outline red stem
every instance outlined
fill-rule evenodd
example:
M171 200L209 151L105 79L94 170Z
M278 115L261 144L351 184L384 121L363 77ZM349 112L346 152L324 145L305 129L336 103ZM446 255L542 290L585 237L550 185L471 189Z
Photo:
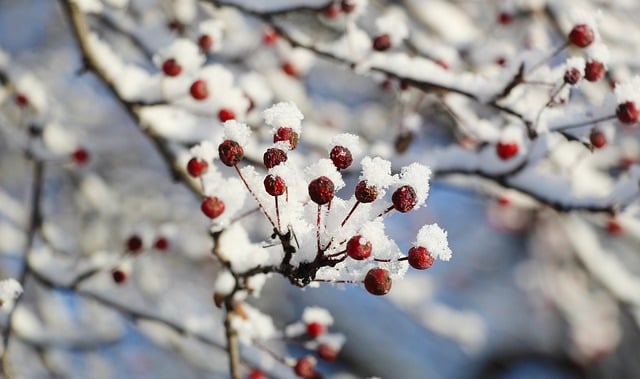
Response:
M393 204L392 206L391 206L377 216L377 217L381 217L387 214L393 210L394 208Z
M282 231L281 230L281 227L279 209L278 196L275 196L275 205L277 221L278 232Z
M347 221L351 216L357 207L360 203L361 202L357 201L356 202L342 222L341 225L341 227L344 226ZM328 246L327 247L328 249Z
M271 224L276 229L276 225L268 213L267 213L262 204L259 200L257 196L250 187L241 172L237 165L233 165L240 178L247 189L257 203L260 209Z

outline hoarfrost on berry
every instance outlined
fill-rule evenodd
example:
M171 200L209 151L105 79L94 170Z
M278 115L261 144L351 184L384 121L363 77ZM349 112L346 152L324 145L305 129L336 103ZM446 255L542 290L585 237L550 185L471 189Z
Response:
M422 206L425 202L428 196L429 186L429 182L431 174L431 170L426 166L416 162L402 168L399 182L403 185L409 185L416 191L416 201L415 208Z
M375 186L378 191L378 197L384 196L385 190L387 188L391 185L397 182L397 177L391 174L391 162L387 160L377 157L372 158L367 156L361 160L362 172L360 176L360 180L365 180L368 186Z
M290 128L300 136L301 134L301 122L304 118L304 116L293 102L280 102L263 111L263 116L266 124L272 127L273 134L279 129L277 128L286 127Z
M436 224L424 225L418 232L414 246L421 246L427 249L433 257L445 261L451 260L452 252L449 247L447 237L447 232L442 229Z
M351 153L353 158L357 157L361 152L361 148L359 142L359 137L356 135L348 133L344 133L336 135L332 138L331 143L328 150L330 152L334 146L341 146L347 148Z
M251 134L251 130L246 124L239 122L235 120L229 120L223 123L224 130L224 134L227 139L237 142L241 146L245 147L249 141L249 138Z
M319 177L324 176L330 179L333 183L336 192L337 191L345 186L342 176L336 168L333 163L330 159L322 159L317 162L309 166L305 170L305 176L307 181L311 181Z

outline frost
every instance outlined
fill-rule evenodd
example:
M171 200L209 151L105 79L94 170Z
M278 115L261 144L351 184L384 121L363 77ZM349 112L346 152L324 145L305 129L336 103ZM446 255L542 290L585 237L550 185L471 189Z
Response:
M301 133L301 122L304 118L304 117L296 105L292 102L280 102L263 111L263 116L266 124L272 127L272 131L275 133L278 128L285 127L292 128L300 137Z
M629 101L635 102L636 104L640 104L640 76L636 75L631 79L621 83L617 84L614 90L615 95L617 99L618 103L623 103Z
M606 66L610 59L610 53L608 47L603 43L596 42L587 47L587 54L590 60L598 61Z
M270 338L275 335L276 330L271 318L250 305L243 303L242 306L242 311L246 317L241 317L237 315L232 319L232 326L238 333L239 340L244 343L249 344L254 340L262 340Z
M333 137L328 151L330 152L333 147L337 146L341 146L347 148L351 153L354 158L358 156L361 152L359 141L359 137L356 135L348 133L343 133L337 135Z
M418 232L414 246L421 246L426 248L433 257L445 261L451 260L452 252L448 245L447 236L447 232L443 230L436 224L424 225Z
M431 174L431 170L426 166L419 163L413 163L408 166L402 168L399 182L403 185L409 185L415 190L417 197L416 208L422 206L425 202L428 196L429 186L429 182Z
M219 51L222 47L223 38L222 38L225 25L222 20L215 19L211 19L202 22L198 25L198 29L201 35L205 35L209 36L213 40L213 44L210 51L214 52Z
M566 63L565 63L567 72L568 71L574 69L578 70L580 73L582 78L584 76L585 72L585 68L586 62L584 58L582 57L572 57L567 59Z
M178 38L169 46L161 50L158 54L154 56L154 62L158 67L162 67L162 64L168 59L175 59L179 65L183 68L184 71L193 71L201 67L205 60L205 57L200 53L199 48L195 43L188 39L184 38Z
M0 309L6 312L10 311L14 307L15 301L22 293L23 289L20 283L16 279L11 278L0 281Z
M223 123L224 128L224 132L225 138L236 142L242 146L246 146L249 141L249 138L251 134L251 130L246 124L239 122L235 120L229 120Z
M345 184L340 173L336 168L333 163L330 159L321 159L316 163L309 166L305 169L305 176L307 181L309 182L321 176L325 176L330 179L333 183L335 187L335 192L342 188Z
M302 316L302 320L307 324L315 322L327 326L333 325L334 320L329 311L323 308L319 307L306 307L303 312Z
M362 173L360 176L360 180L365 180L368 184L376 187L378 191L379 197L384 197L385 189L396 182L397 178L391 175L391 162L379 157L372 158L367 156L361 160L362 169Z

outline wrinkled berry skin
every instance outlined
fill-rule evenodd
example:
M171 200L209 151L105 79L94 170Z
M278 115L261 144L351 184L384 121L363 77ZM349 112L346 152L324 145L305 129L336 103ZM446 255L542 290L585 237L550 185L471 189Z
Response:
M273 141L274 143L282 141L289 142L291 150L295 149L298 143L299 139L298 133L295 132L292 128L284 127L279 127L274 135Z
M640 113L634 102L630 101L626 101L626 102L619 104L616 110L616 115L620 122L630 124L637 122L639 117Z
M586 63L585 70L585 79L591 82L595 82L601 79L605 76L606 70L603 63L597 61L591 60Z
M373 43L373 49L377 51L385 51L391 48L392 45L391 40L389 35L385 33L374 38Z
M341 169L345 169L349 167L353 162L353 158L350 150L342 146L336 146L332 148L330 154L330 158L336 168Z
M346 249L347 255L353 259L358 260L362 260L366 259L371 255L372 247L372 243L369 241L365 241L361 235L356 235L350 239L347 243Z
M582 76L581 72L577 69L575 68L571 68L565 72L563 79L565 83L572 85L574 85L578 83Z
M410 186L406 185L399 188L393 193L392 198L393 205L395 209L404 214L414 208L417 202L417 196L415 190Z
M244 156L244 151L242 147L237 142L230 140L225 140L219 145L218 149L220 160L226 165L230 167L234 166L242 160Z
M375 186L368 186L366 181L362 180L356 185L355 192L355 196L358 201L362 203L370 203L376 200L378 194L377 190Z
M309 183L308 188L309 195L312 201L319 205L323 205L331 201L334 195L335 188L333 183L330 179L325 176L322 176L316 179L315 179Z
M279 196L285 193L286 187L285 181L281 177L272 175L267 175L263 182L266 192L273 196Z
M574 27L571 31L569 35L569 41L576 46L584 48L592 44L595 38L595 34L591 27L585 24L579 24Z
M386 269L380 268L371 268L366 275L364 280L364 284L367 291L372 294L378 296L385 295L391 290L392 280L389 273Z
M287 161L288 157L286 152L280 149L274 148L268 148L263 155L263 162L267 169L272 168L282 163Z
M414 268L419 270L423 270L428 268L432 266L434 262L434 259L427 249L421 246L409 248L408 256L408 260L410 265Z

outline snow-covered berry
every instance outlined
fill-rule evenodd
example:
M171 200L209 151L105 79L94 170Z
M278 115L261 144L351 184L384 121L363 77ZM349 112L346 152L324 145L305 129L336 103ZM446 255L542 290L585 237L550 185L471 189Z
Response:
M595 34L593 30L589 25L585 24L580 24L573 27L568 36L570 42L575 45L583 48L588 46L592 44L595 38Z
M371 255L372 247L372 243L360 235L356 235L351 238L347 243L346 250L347 255L353 259L358 260L362 260L366 259Z
M219 110L218 115L218 119L222 122L235 119L237 117L236 116L233 110L227 108L223 108Z
M367 291L372 294L378 296L387 294L391 290L392 280L388 270L381 268L377 267L369 270L366 275L364 280L364 284Z
M352 163L353 159L351 151L347 148L342 146L334 146L330 153L330 158L337 169L345 169L349 167Z
M299 136L297 132L295 132L292 128L286 127L279 127L274 135L273 141L274 143L282 141L286 141L289 142L290 147L292 150L296 148L299 140Z
M187 166L187 171L192 177L196 178L201 176L208 171L208 163L204 160L194 157L188 161Z
M285 193L286 187L285 181L280 176L270 175L272 174L266 176L263 182L266 191L269 195L274 196L279 196Z
M410 248L408 252L408 260L410 265L414 268L419 270L423 270L431 267L434 262L434 258L425 247L419 246L415 246Z
M242 160L244 156L244 151L243 147L236 142L228 139L219 144L218 151L220 159L224 164L230 167L234 166Z
M200 47L201 51L206 52L210 51L213 46L214 42L213 38L207 34L202 34L198 39L198 46Z
M323 205L331 201L334 195L335 186L332 180L325 176L322 176L311 181L308 186L308 192L310 197L312 201L319 205Z
M295 78L299 78L300 75L295 65L290 61L287 61L283 63L281 67L284 73L291 77Z
M190 87L190 93L193 98L197 100L202 100L206 99L209 95L207 85L205 81L201 79L197 79L199 80L194 81Z
M172 77L178 76L182 71L182 67L174 58L170 58L166 60L165 60L162 65L162 70L165 75Z
M511 158L517 154L519 149L518 144L514 142L503 142L501 141L496 144L496 152L499 157L503 160L507 160Z
M256 368L253 368L249 373L247 377L247 379L268 379L268 377L260 370Z
M15 97L15 104L21 108L23 108L29 105L29 101L27 96L21 93L17 93Z
M358 201L362 203L370 203L376 200L377 196L378 196L378 192L375 186L369 186L366 180L362 180L355 186L355 196Z
M567 69L564 75L563 79L565 83L572 85L574 85L578 83L582 76L582 73L577 68L573 67L568 69Z
M341 8L341 10L345 13L350 13L354 11L356 6L356 2L352 0L342 0L340 4Z
M217 197L213 196L209 196L205 197L201 204L201 210L205 215L211 219L215 219L223 213L225 209L225 203Z
M322 10L322 15L328 19L334 19L338 17L342 11L340 4L333 2L329 4Z
M640 113L634 101L627 101L618 105L616 111L616 115L620 122L630 124L637 122L639 117Z
M286 162L288 157L286 151L276 148L268 148L263 155L263 162L267 169L270 169L284 162Z
M314 377L316 371L314 358L310 357L304 357L299 359L296 363L294 367L295 374L302 378L306 379L310 379Z
M585 66L585 79L591 82L597 81L601 79L605 76L606 70L604 65L602 62L595 60L588 60Z
M406 185L396 189L392 195L392 201L394 209L395 209L404 214L414 208L417 202L417 195L413 187Z
M499 24L503 25L507 25L512 23L514 19L514 15L512 13L504 11L501 11L498 16L498 20Z
M374 38L372 46L374 50L379 51L385 51L391 48L392 44L389 34L385 33L377 36Z

